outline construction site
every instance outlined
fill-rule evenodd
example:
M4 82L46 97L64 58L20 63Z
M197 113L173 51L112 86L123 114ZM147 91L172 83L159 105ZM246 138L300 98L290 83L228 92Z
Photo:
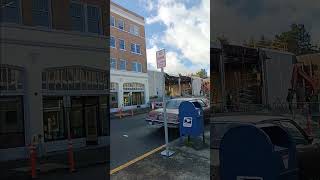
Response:
M256 48L238 45L234 45L215 43L211 43L211 50L211 102L213 112L229 112L262 111L281 111L281 113L293 113L293 109L298 113L302 113L309 112L316 120L319 116L320 108L319 104L320 98L320 53L297 56L291 53L285 51L260 47Z

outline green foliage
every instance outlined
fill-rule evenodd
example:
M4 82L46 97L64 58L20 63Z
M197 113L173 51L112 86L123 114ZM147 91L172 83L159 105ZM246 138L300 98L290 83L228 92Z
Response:
M291 28L289 31L283 32L280 34L275 36L275 40L278 42L287 44L288 51L293 53L297 55L307 54L312 52L314 51L314 47L311 43L311 36L309 32L308 32L303 24L293 24L292 23Z
M207 76L208 78L207 73L205 69L201 69L200 71L196 72L195 76L197 76L201 78L207 78Z

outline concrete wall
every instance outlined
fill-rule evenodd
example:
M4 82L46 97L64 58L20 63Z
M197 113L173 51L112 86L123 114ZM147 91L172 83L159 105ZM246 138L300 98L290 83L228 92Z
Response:
M162 73L158 71L148 71L148 75L149 89L149 96L157 96L162 97L163 95L163 82L162 84L163 77Z
M202 79L197 77L192 77L192 95L194 96L198 96L202 95L202 93L200 94L201 89L202 85Z
M265 66L265 78L266 82L265 86L266 90L266 100L265 104L272 105L279 100L281 102L286 102L287 92L288 94L288 89L291 88L291 81L293 65L293 59L294 55L290 53L282 52L274 50L263 49L269 59L266 59Z

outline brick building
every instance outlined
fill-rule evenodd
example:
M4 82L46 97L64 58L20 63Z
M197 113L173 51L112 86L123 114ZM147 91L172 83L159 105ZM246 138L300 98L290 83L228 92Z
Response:
M80 1L66 0L3 0L1 4L1 17L0 21L1 31L0 93L0 161L23 158L28 156L28 144L33 143L38 144L43 151L39 151L39 156L48 152L66 150L68 146L68 138L72 137L74 149L89 146L106 146L109 133L108 98L107 94L109 86L107 57L109 51L107 35L109 31L107 25L109 4L104 0L84 0Z
M144 27L145 23L143 17L120 6L112 2L111 1L110 12L110 35L111 33L110 42L110 66L111 94L110 98L111 106L111 112L117 111L121 107L128 109L143 107L145 107L149 99L149 95L148 80L146 50L145 29Z

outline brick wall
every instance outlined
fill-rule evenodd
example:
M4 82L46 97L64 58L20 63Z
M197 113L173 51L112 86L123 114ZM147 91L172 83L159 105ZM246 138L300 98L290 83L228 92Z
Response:
M122 59L128 60L127 61L127 70L132 71L131 62L136 61L142 64L142 72L147 73L147 65L145 35L145 31L144 26L138 24L128 19L117 14L111 12L111 16L115 17L115 27L110 27L110 34L116 38L116 48L111 48L111 56L112 58L116 58L117 60ZM139 44L140 46L141 51L142 55L139 55L131 53L131 43ZM139 27L139 36L135 36L135 35L129 33L129 29L131 24L133 24ZM117 28L117 23L119 19L123 20L125 25L124 27L126 29L123 31ZM121 39L125 40L125 51L119 49L119 39ZM119 68L119 63L117 63L117 68Z

